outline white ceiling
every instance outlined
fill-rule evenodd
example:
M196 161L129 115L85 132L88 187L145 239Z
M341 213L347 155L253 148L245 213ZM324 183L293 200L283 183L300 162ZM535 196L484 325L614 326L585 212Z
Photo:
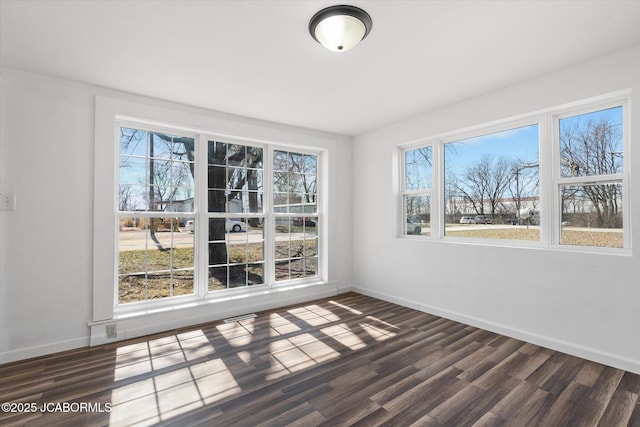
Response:
M339 1L206 1L114 1L0 0L1 28L1 65L235 114L347 135L356 135L437 108L640 43L640 1L560 1L487 1L481 0L459 1L352 1L348 3L366 9L373 19L373 30L358 48L342 53L331 52L318 45L308 33L308 21L315 12Z

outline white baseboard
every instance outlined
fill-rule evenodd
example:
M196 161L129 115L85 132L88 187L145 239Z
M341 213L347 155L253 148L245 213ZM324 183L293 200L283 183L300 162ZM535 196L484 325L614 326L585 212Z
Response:
M411 300L396 297L392 295L364 288L351 286L351 290L355 292L438 316L476 327L513 338L578 357L637 374L640 374L640 361L627 358L595 349L586 347L573 343L533 333L529 331L514 328L501 324L470 316Z
M241 304L234 304L230 308L228 301L217 304L213 303L194 311L186 309L176 312L158 314L96 323L89 326L92 335L67 340L42 344L35 346L0 352L0 364L8 363L94 345L99 345L190 326L222 319L251 312L257 312L332 296L349 291L349 287L339 286L335 281L318 285L286 288L274 288L268 291L262 291L243 300ZM119 336L115 339L106 339L106 324L116 324Z
M30 347L21 348L0 353L0 364L9 363L54 353L66 351L88 346L91 339L87 336L61 341L48 343Z

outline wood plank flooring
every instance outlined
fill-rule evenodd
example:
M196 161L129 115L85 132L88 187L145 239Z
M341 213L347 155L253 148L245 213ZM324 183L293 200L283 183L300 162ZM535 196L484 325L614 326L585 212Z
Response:
M546 426L640 426L640 376L355 293L260 313L256 318L228 324L217 322L92 348L87 348L0 366L0 402L11 402L14 412L0 411L0 426L102 425L119 426L148 425L262 426Z

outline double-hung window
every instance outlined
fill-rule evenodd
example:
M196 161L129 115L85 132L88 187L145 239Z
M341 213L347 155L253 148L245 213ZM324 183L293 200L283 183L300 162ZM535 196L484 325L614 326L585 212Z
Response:
M402 225L403 234L422 235L430 235L431 209L432 167L432 163L433 151L432 146L423 146L406 150L403 157L404 161L403 164L404 178L402 182L402 203L405 220Z
M321 195L319 185L320 153L301 150L283 150L269 144L238 141L197 132L187 132L123 121L119 123L119 171L116 215L118 223L116 305L162 300L173 297L199 299L227 290L319 279L319 227L322 219L318 208Z
M236 288L264 284L264 228L265 218L263 207L264 148L260 146L247 145L207 140L207 191L206 200L208 229L206 233L207 243L208 291ZM204 238L204 230L197 235ZM196 231L200 228L196 222Z
M117 211L118 223L118 257L117 304L194 294L195 254L193 234L180 232L185 222L193 223L195 190L194 181L194 136L178 135L167 132L155 132L120 125L119 179Z
M562 114L555 117L555 136L557 140L556 188L561 217L558 240L561 245L625 248L625 229L623 207L627 204L624 161L624 104L615 103L605 108L584 110Z
M274 251L275 263L275 282L312 277L318 275L318 225L319 221L318 208L318 156L313 154L306 154L298 152L281 150L275 150L273 156L273 200L272 209L275 227Z

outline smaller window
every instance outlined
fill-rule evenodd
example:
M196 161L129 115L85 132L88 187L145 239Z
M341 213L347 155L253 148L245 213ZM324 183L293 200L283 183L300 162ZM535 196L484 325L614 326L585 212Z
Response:
M275 282L298 279L304 279L319 276L318 267L318 230L320 218L318 212L318 155L275 150L273 154L273 212L275 224L275 240L274 244L275 262Z
M194 235L186 232L185 227L194 220L194 138L144 130L120 127L120 137L118 211L119 226L118 237L118 279L117 305L194 294L195 263L194 258Z
M404 235L417 235L430 236L432 173L432 146L428 146L404 151L403 211L404 217L403 232Z
M265 283L264 267L265 257L264 251L263 178L264 172L263 165L264 147L236 144L211 140L207 140L207 171L208 253L208 284L207 289L210 293L233 288L241 288Z

